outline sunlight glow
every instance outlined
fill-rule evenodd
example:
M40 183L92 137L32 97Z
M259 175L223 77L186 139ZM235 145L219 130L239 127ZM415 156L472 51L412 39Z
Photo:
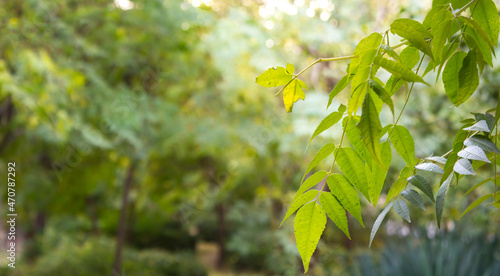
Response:
M133 3L129 0L114 0L114 2L115 6L123 10L129 10L133 8L134 7L134 3Z

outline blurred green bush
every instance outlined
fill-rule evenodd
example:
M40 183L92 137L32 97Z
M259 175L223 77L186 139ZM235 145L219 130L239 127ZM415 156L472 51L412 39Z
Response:
M87 239L81 243L78 239L69 236L65 236L60 239L57 246L50 252L46 252L32 265L20 262L15 270L0 267L0 275L16 276L20 275L41 276L80 276L111 275L110 268L112 267L114 250L115 249L114 242L108 238L103 237ZM193 276L200 276L207 275L205 268L198 262L195 256L192 252L179 252L173 253L160 250L141 250L127 249L124 255L123 276L176 276L180 275Z

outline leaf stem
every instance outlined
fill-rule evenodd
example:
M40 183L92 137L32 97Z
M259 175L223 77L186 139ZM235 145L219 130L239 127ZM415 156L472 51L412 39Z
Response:
M335 61L346 60L355 58L359 58L358 57L357 55L351 55L349 56L338 57L328 58L319 58L309 65L302 70L297 74L293 76L293 78L278 91L275 95L276 96L277 96L294 80L303 73L309 69L313 66L318 63L325 62Z
M411 86L406 99L401 111L396 121L393 126L389 132L388 136L390 137L390 135L392 132L394 128L398 123L403 113L411 95L415 82L412 82ZM425 56L425 54L421 59L416 71L417 75L422 63Z
M334 156L334 158L330 169L328 173L327 171L327 176L331 175L334 167L339 150L341 148L346 131L346 128L344 128L342 134L341 138L337 151ZM327 180L325 180L325 182L322 186L320 190L321 191L323 191L325 189L327 182ZM346 122L346 126L349 121L350 117L349 116Z
M463 12L473 4L479 0L472 0L455 13L457 15L461 14Z

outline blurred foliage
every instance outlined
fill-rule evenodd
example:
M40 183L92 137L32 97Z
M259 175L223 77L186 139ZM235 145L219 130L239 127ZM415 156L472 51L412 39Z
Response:
M112 265L124 179L131 164L138 163L127 209L128 233L123 265L124 275L203 275L214 268L199 264L195 245L205 242L217 242L226 252L222 267L216 268L244 275L253 272L269 275L297 275L302 270L290 223L278 229L284 210L298 188L305 164L325 141L341 138L338 129L323 133L305 150L309 136L321 119L347 99L343 94L327 111L317 105L328 101L328 94L345 69L334 64L325 64L307 76L309 103L297 103L292 115L285 114L281 100L255 84L255 76L269 66L292 61L299 70L318 57L335 56L351 53L356 42L370 31L382 30L397 16L417 17L429 7L427 1L287 1L287 6L273 6L272 1L161 1L137 0L129 10L116 4L130 1L92 0L27 0L3 2L0 12L0 171L4 176L7 161L15 161L18 167L16 201L21 248L15 275L107 275ZM446 107L445 101L432 100L422 92L409 110L405 125L424 129L421 136L430 142L416 147L430 151L417 154L421 156L446 149L461 115ZM318 272L326 266L333 271L340 271L348 264L337 254L366 250L368 230L350 218L352 241L345 239L340 230L329 226L314 262ZM451 221L469 204L461 199L468 186L464 180L455 192L451 188L445 216ZM497 71L484 72L489 81L474 108L493 98L500 85ZM484 228L494 233L497 229L486 221L494 214L478 212L465 218L478 233ZM412 211L414 221L422 225L434 219L431 212ZM372 225L376 212L362 201L365 225ZM389 172L387 184L392 183L398 175L396 170ZM1 251L0 275L6 275L5 262ZM381 233L379 247L392 238ZM4 206L5 189L0 189L0 205ZM437 88L428 93L443 95L443 91ZM399 228L405 226L399 219L393 219ZM328 168L330 159L318 166ZM403 99L395 98L395 104L400 106ZM443 136L430 135L439 131Z

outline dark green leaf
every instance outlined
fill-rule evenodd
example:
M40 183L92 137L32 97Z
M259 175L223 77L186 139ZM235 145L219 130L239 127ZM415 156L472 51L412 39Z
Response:
M500 155L500 151L494 143L486 137L484 136L476 135L469 138L468 138L464 141L464 145L469 146L477 146L486 151L494 152Z
M404 191L401 194L404 198L417 207L423 210L426 210L424 203L422 198L418 192L412 189L408 189Z
M454 175L450 175L443 183L440 187L437 194L436 201L436 212L438 228L440 228L441 221L442 215L444 208L444 204L446 196L448 189Z
M411 223L410 215L408 207L405 201L401 199L397 199L394 204L394 208L397 214L407 221L407 222Z
M433 194L432 188L425 178L419 175L415 175L408 178L408 181L423 192L434 202L435 200Z
M389 203L380 214L375 221L371 232L370 237L369 247L371 247L372 242L375 235L384 219L387 214L393 206L394 203Z

